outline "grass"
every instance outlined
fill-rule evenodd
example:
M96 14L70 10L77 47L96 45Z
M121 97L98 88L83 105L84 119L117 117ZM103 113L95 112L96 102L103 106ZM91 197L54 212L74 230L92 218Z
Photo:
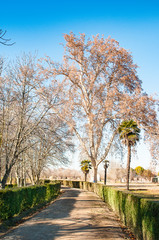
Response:
M136 195L145 199L147 199L153 201L159 201L159 190L157 189L151 189L153 190L149 189L130 189L129 191L135 195Z

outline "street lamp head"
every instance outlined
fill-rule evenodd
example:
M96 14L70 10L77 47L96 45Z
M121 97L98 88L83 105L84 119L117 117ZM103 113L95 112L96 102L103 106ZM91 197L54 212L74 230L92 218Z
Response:
M105 160L104 163L104 167L107 168L109 167L109 160Z
M106 185L107 171L107 169L109 165L109 161L107 160L105 160L104 163L104 184Z

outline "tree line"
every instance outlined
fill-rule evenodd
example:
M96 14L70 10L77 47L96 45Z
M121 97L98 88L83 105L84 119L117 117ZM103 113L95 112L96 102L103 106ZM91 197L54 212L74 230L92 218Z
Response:
M49 164L55 164L59 161L61 163L67 161L66 151L71 150L73 146L70 138L71 134L65 123L61 121L58 117L52 110L52 109L43 102L40 97L39 92L43 86L44 82L38 75L36 59L30 55L25 55L21 58L18 58L15 63L10 64L5 67L5 63L1 60L0 95L0 133L1 137L0 150L0 171L2 183L2 187L4 188L8 178L13 169L17 177L17 181L25 181L26 177L30 179L32 183L38 183L40 176L40 174L44 167ZM55 97L52 101L56 102L56 95Z
M50 161L55 158L61 161L65 161L65 153L68 147L72 149L71 136L76 137L77 141L81 146L87 158L91 161L94 173L94 181L97 182L97 175L98 167L107 157L114 143L119 137L118 132L120 124L124 121L132 120L136 122L139 128L143 129L145 133L145 138L154 143L158 137L158 126L157 111L158 101L144 92L142 88L142 83L137 74L137 66L133 61L132 55L128 51L121 47L117 41L111 38L101 38L97 35L88 40L84 33L77 36L73 32L64 35L65 42L64 49L65 50L62 62L58 63L48 57L43 58L37 61L32 56L25 56L14 65L4 69L3 64L3 60L1 60L1 82L0 89L1 113L0 117L1 131L1 172L3 172L2 183L4 185L12 168L19 164L23 165L24 169L32 172L33 178L35 169L39 167L45 160Z

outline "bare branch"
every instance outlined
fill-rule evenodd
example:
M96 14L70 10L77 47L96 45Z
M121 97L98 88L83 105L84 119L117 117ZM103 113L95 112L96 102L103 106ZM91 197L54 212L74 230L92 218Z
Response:
M5 36L7 32L6 29L4 32L1 28L0 31L0 44L7 46L11 46L15 44L15 42L11 43L10 44L11 39L5 38Z

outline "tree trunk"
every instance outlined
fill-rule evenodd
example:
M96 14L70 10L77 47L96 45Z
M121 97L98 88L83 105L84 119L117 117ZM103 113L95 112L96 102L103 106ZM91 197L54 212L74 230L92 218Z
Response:
M97 166L95 166L94 169L94 182L97 183Z
M24 186L26 186L26 172L24 172Z
M85 183L87 180L87 172L85 172Z
M23 186L26 186L26 165L25 162L26 164L25 154L23 154Z
M0 183L1 181L1 177L2 175L1 170L2 172L1 161L1 156L0 159Z
M6 170L2 180L2 189L4 189L9 176L11 169L12 168L10 168Z
M10 174L9 184L12 184L12 179L13 181L12 175L12 171Z
M127 190L129 190L129 181L130 173L130 169L131 155L131 146L129 142L128 145L128 149L127 162Z
M16 183L19 188L20 185L20 179L19 174L16 178Z
M40 174L39 172L36 176L36 184L39 185L40 183Z
M20 170L20 165L21 164L17 163L16 168L16 176L17 186L20 187L21 183Z

